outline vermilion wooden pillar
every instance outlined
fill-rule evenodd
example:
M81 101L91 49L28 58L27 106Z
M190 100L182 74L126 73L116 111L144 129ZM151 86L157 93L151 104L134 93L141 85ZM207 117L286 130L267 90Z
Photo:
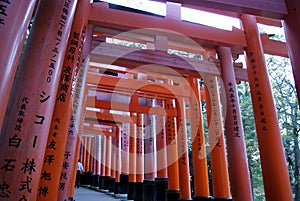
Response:
M207 118L209 127L208 133L209 137L210 152L212 175L213 193L214 197L221 200L225 200L231 197L230 192L227 164L225 149L225 144L224 140L222 120L221 116L220 103L219 90L217 82L217 77L210 75L204 77L207 87L205 96L206 98Z
M242 21L247 41L246 55L247 61L247 68L248 76L251 92L252 101L254 112L255 121L261 160L262 169L266 200L270 201L273 200L283 200L288 201L292 200L292 196L289 178L280 131L275 107L264 58L264 54L260 37L256 22L256 18L254 16L246 15L242 15Z
M177 131L176 118L171 116L167 116L166 127L166 141L167 151L167 162L168 168L167 166L168 176L168 181L167 200L170 201L174 201L179 199L179 180L178 159L177 138ZM175 104L174 100L170 99L166 99L166 108L175 108Z
M105 170L104 185L104 189L107 190L109 189L109 186L111 174L111 164L112 160L111 156L112 152L112 137L110 136L106 136L106 148L105 165Z
M1 129L7 106L11 88L12 88L14 78L21 52L24 42L28 26L30 21L37 1L33 0L31 1L1 1L0 4L1 9L0 18L0 31L1 35L0 42L0 46L6 51L2 51L0 57L0 92L1 96L0 101L1 105L0 116L0 129Z
M121 141L122 139L121 147L121 167L120 184L120 194L127 194L128 177L129 173L129 140L130 132L129 123L124 123L126 122L122 123L122 127L121 134L122 134Z
M110 192L114 192L115 186L116 170L116 138L117 137L113 136L111 138L111 156L110 154L111 159L110 174L109 190ZM116 128L114 126L114 132Z
M221 64L222 79L225 87L226 99L226 108L225 125L226 141L228 153L229 173L232 192L232 196L234 200L252 201L252 195L250 177L245 144L244 137L243 126L242 122L237 89L232 57L231 50L229 47L218 47L217 51Z
M166 136L166 117L164 116L156 115L155 121L156 131L156 160L157 176L155 179L155 189L156 193L155 197L156 201L165 201L166 199L166 191L168 188L168 179L167 166L168 168L167 161L167 150L166 141L167 143ZM160 105L163 109L164 107L164 101L162 100L157 100L157 105Z
M191 200L190 176L189 169L189 160L188 151L187 138L186 117L185 101L184 98L178 98L176 102L177 113L178 139L177 138L178 144L178 153L179 161L178 159L179 169L179 181L180 189L180 200Z
M85 87L85 82L88 68L89 58L87 58L85 63L81 65L79 73L78 80L76 84L75 97L73 103L73 110L70 119L67 141L64 153L66 156L64 157L63 164L68 165L69 169L65 169L66 177L68 178L72 178L71 182L67 181L61 179L60 183L65 187L59 191L58 196L58 200L63 200L68 199L72 200L74 196L74 190L77 168L78 158L83 158L82 149L83 151L83 146L82 146L80 134L82 127L85 108L85 104L87 97L88 90ZM79 156L80 151L81 151L81 155ZM83 162L83 160L80 161Z
M199 82L198 78L194 77L190 77L188 81L190 85L191 91L190 105L191 111L190 115L191 115L190 121L191 123L192 149L193 160L194 174L194 184L195 196L192 200L201 200L210 199L209 185L208 180L208 173L206 155L205 138L204 133L203 122L202 109L200 89Z
M102 136L101 145L101 152L102 150L101 157L101 169L100 184L100 189L104 189L104 183L105 173L105 169L106 153L106 136Z
M144 171L144 144L145 124L145 115L143 114L137 114L137 126L136 145L136 181L134 191L135 189L135 199L133 200L139 201L143 201L143 191Z
M88 172L91 171L91 137L89 136L87 137L86 138L85 148L86 156L85 167L86 171L84 172Z
M155 143L156 127L156 115L145 114L145 132L144 147L144 151L145 169L144 167L145 177L143 183L143 197L144 201L151 201L155 199L155 193L156 195L155 186L156 168L155 151L154 147ZM155 107L156 105L156 100L154 99L146 99L146 105L148 106Z
M117 193L118 194L120 190L120 184L121 166L122 161L121 152L121 129L119 125L117 125L116 128L116 140L115 145L116 151L116 155L115 162L116 160L115 169L116 173L115 178L115 193Z
M137 148L136 144L137 130L137 126L135 122L131 122L130 124L130 128L129 147L129 170L128 189L128 197L126 197L130 200L131 199L135 200L135 193L134 188L136 181L136 162Z
M95 155L96 162L95 165L95 169L94 182L94 186L99 187L100 176L101 170L101 141L102 135L98 135L100 136L95 136L95 148L96 146Z
M299 11L300 7L300 2L297 0L286 0L286 2L288 9L288 16L285 18L284 23L285 36L286 36L287 43L286 43L293 70L293 73L298 96L298 101L300 105L300 60L299 56L300 50L300 31L298 27L300 26L300 15Z
M15 77L15 81L12 88L6 115L0 136L0 141L5 142L0 145L2 152L0 156L0 185L7 187L5 193L6 200L18 200L23 199L32 200L36 200L37 195L47 196L48 192L48 186L38 186L42 168L42 163L46 147L51 147L55 146L55 141L47 145L47 140L59 82L65 50L73 19L77 2L76 0L55 1L51 0L41 0L35 18L22 58L20 65Z
M55 147L49 146L47 145L45 155L51 155L56 159L51 163L43 163L42 174L50 174L51 179L42 177L41 176L39 186L48 186L48 192L47 196L38 195L38 200L48 200L50 196L54 200L58 194L57 190L64 188L64 183L59 182L62 176L67 180L66 174L65 170L70 167L62 167L65 155L64 153L68 135L68 131L70 123L70 119L72 111L75 92L75 87L81 64L81 55L84 39L85 32L84 27L86 20L89 7L89 0L79 0L76 10L73 24L72 26L64 61L59 85L59 89L56 96L56 101L47 142L48 145L55 142Z

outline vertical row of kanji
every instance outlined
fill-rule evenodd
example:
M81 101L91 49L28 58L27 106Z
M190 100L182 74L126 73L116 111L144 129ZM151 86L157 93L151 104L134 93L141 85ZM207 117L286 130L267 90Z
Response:
M220 84L220 77L209 75L202 75L206 86L206 95L201 97L199 79L196 75L184 77L189 86L188 97L172 94L149 97L139 97L142 90L132 96L127 122L116 121L112 123L110 111L95 104L96 109L106 111L101 113L110 130L96 135L78 135L84 133L84 124L87 98L90 88L84 86L90 59L86 59L86 65L80 69L85 35L88 30L87 19L90 4L88 0L40 0L37 7L34 2L16 5L8 0L0 2L0 29L11 27L4 32L8 36L13 31L21 39L9 39L13 44L7 44L1 39L1 45L10 47L1 60L1 66L8 66L3 70L11 72L1 80L1 93L10 95L0 136L0 200L67 200L73 198L78 157L83 162L85 172L82 183L122 195L127 194L128 199L139 201L157 200L232 200L252 201L251 185L246 156L241 117L230 48L218 46L217 53L221 63L222 76L227 103L222 103L219 92ZM265 191L267 200L292 200L290 186L274 104L266 71L261 42L254 17L243 15L242 20L248 44L246 51L248 66L248 72L261 157ZM201 100L206 100L210 162L212 178L212 194L210 192ZM12 86L11 82L28 25L35 6L36 10L29 36ZM194 195L192 199L190 179L190 165L188 148L189 138L192 145ZM154 114L136 110L145 98L145 108L163 108L165 113ZM21 30L15 30L10 21L15 11L24 17L18 16L15 23L19 25ZM221 108L226 108L225 129L224 131ZM187 122L188 118L190 123L191 139L188 135ZM1 125L5 112L2 108L0 118ZM93 31L87 44L90 49ZM5 109L7 100L1 100ZM167 82L173 83L172 79L168 77ZM90 127L97 131L90 121ZM96 121L95 125L103 124ZM182 82L178 87L186 84Z
M23 45L29 22L32 18L33 23L30 27L30 33L24 47L24 52L14 79L12 78L21 48L9 51L11 55L5 55L5 58L10 60L0 68L7 66L4 70L9 72L5 79L14 80L11 91L1 132L1 167L0 171L1 191L1 199L10 200L57 200L59 192L65 188L65 184L72 180L68 171L74 174L69 164L62 161L76 153L65 152L65 146L67 141L69 125L72 109L73 100L79 67L81 63L81 57L88 14L89 0L70 0L58 1L41 0L36 6L35 1L25 1L21 3L5 1L6 5L1 4L1 8L8 8L4 26L10 27L7 37L1 42L6 41ZM7 86L6 90L10 90L10 83L1 86ZM13 43L4 46L16 48ZM14 22L16 14L19 21ZM34 7L36 11L31 19ZM13 35L17 40L10 39ZM1 113L6 111L2 108ZM2 97L9 97L8 94ZM12 29L21 29L15 31Z

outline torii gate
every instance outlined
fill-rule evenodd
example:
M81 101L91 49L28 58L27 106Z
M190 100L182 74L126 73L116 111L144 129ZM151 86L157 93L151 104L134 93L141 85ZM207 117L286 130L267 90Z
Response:
M87 75L89 63L87 58L80 74L79 67L82 59L91 52L93 45L98 45L96 40L104 36L110 36L134 29L156 28L143 34L134 35L133 41L148 43L150 48L155 39L155 50L136 52L126 55L115 63L128 70L141 64L154 63L170 67L187 80L191 90L183 92L194 94L192 99L181 95L182 80L178 81L172 76L163 83L147 83L139 91L145 95L159 92L163 94L158 98L154 98L163 109L153 109L155 105L141 105L138 98L134 99L132 108L137 107L130 117L119 116L120 123L130 121L130 133L135 134L128 138L129 166L122 176L122 165L116 161L123 161L119 151L126 149L121 144L121 127L117 126L115 132L116 157L110 158L111 144L106 141L107 149L100 150L110 164L114 163L117 172L103 166L106 178L103 188L107 188L107 182L111 175L120 183L122 194L127 186L128 197L138 200L152 199L151 194L147 197L140 193L143 188L147 193L155 188L153 182L155 169L151 169L150 174L144 179L144 146L151 149L150 144L144 144L143 139L146 112L150 110L153 114L163 116L158 122L163 125L160 134L167 139L155 142L157 147L170 147L163 155L163 162L168 165L156 172L157 180L156 192L161 193L154 199L162 201L165 194L168 200L191 200L187 151L186 119L192 114L196 119L192 124L192 135L202 143L193 142L194 166L201 174L195 174L195 200L231 200L252 200L249 181L245 175L234 174L238 169L240 174L247 169L246 163L237 163L238 159L244 159L243 134L236 91L235 79L248 80L251 88L256 127L260 149L266 200L292 200L292 196L289 181L276 114L263 57L264 53L290 57L299 99L300 95L298 56L300 44L299 33L299 15L300 3L295 0L227 1L219 0L187 1L173 0L167 3L167 16L163 18L111 9L107 3L94 3L90 5L88 0L78 0L50 1L44 0L19 3L7 0L0 2L0 21L1 45L6 51L0 57L1 77L1 101L2 107L0 117L1 130L0 139L0 196L5 200L65 200L74 196L74 175L80 144L79 138L84 122L86 103L89 103L88 92L83 85L91 79L92 74ZM243 25L243 30L226 31L180 21L180 6L186 6L240 18ZM205 98L208 110L212 112L208 121L215 126L210 131L210 138L216 139L217 149L212 150L213 194L209 194L207 175L201 112L194 112L200 110L200 93L197 82L200 75L195 74L195 68L190 68L190 62L196 67L196 71L207 73ZM186 35L211 53L202 56L204 60L212 59L216 69L211 69L205 61L191 61L174 60L175 56L166 55L167 46L193 53L202 54L196 46L186 46L171 33L166 34L156 29L166 29ZM228 150L228 162L231 171L229 184L225 153L216 76L224 79L227 102L227 122L225 126ZM282 26L280 20L284 21L287 43L270 40L264 35L259 35L256 22L278 26ZM96 49L95 54L101 57L96 62L106 64L111 58L115 58L122 47L106 44L101 49ZM238 65L233 66L232 58L246 51L248 70L240 69ZM96 174L101 173L99 164L86 155L87 163ZM29 37L23 49L23 45L32 13L35 13ZM109 86L116 78L103 76L105 89L113 92ZM128 77L128 86L132 86L144 79L143 75L137 81L135 76ZM115 121L117 115L101 114L104 120ZM99 148L92 147L90 140L86 140L87 147L99 155ZM162 86L167 86L179 96L172 97ZM122 184L122 178L126 180L126 173L129 178L128 185ZM190 104L193 110L185 108L186 102ZM102 130L104 135L110 136L110 132ZM216 141L210 139L210 146ZM22 48L24 52L19 62ZM242 152L235 151L238 146ZM93 40L93 35L100 36ZM160 191L160 187L168 191ZM199 154L205 157L199 159ZM219 61L214 57L218 55Z

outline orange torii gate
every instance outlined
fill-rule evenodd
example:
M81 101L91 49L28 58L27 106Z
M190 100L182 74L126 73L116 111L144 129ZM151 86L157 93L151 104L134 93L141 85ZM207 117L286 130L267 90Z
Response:
M42 0L16 5L12 0L0 1L0 22L1 44L6 51L0 57L2 104L0 119L1 130L0 137L0 198L4 200L73 200L77 160L81 157L87 172L84 183L96 189L100 188L134 200L252 200L250 181L246 158L240 112L236 90L235 80L248 81L250 85L259 147L266 200L292 200L292 196L281 137L263 55L265 53L291 58L298 97L300 101L299 47L300 3L296 0L259 0L257 4L246 1L222 0L174 0L166 3L167 12L165 17L151 16L147 13L118 6L111 7L105 2L93 3L88 10L88 0L72 0L56 1ZM181 5L197 9L240 18L243 28L227 31L181 21ZM287 41L286 43L269 39L266 34L259 34L257 27L258 22L274 26L283 26L279 20L283 20ZM191 192L188 153L187 119L191 123L194 176L194 197ZM206 102L210 127L209 136L211 153L205 153L205 134L202 124L201 100ZM105 38L113 38L145 44L147 49L132 48L106 43ZM200 60L181 57L166 53L168 49L172 49L200 55ZM213 192L210 193L206 154L211 154ZM223 103L219 100L217 87L223 80L227 102ZM247 68L232 62L238 55L246 53ZM225 122L225 136L222 126L220 104L227 107ZM30 33L23 49L23 55L17 67L31 15L33 23L29 25ZM204 79L209 94L199 87L199 78ZM82 51L86 66L78 76L78 68L82 60ZM155 127L156 135L145 135L151 127ZM224 137L226 137L228 160L225 153ZM58 169L49 168L52 163L58 164ZM145 126L150 117L151 121L150 127ZM146 167L149 157L153 163ZM96 45L90 57L86 57ZM84 25L87 17L89 26ZM58 143L56 136L62 136ZM91 90L96 95L90 96ZM157 104L147 104L152 101Z

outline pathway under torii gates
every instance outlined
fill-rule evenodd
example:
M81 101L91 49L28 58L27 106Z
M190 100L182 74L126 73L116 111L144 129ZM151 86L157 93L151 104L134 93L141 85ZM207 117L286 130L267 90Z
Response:
M0 2L0 43L3 50L0 57L1 75L0 79L1 105L0 122L1 126L0 141L0 200L73 200L78 158L85 166L81 181L83 185L124 196L129 200L170 200L226 200L253 201L236 83L241 80L248 81L250 85L266 200L293 200L277 117L264 59L264 53L291 58L297 91L300 98L299 47L300 3L296 0L258 0L251 3L247 1L222 0L202 1L189 0L185 1L175 0L166 3L166 16L158 16L145 12L101 2L91 3L87 0L36 0L19 2L7 0ZM181 10L182 6L240 18L242 29L234 28L228 31L181 21ZM287 43L269 39L267 34L258 34L257 22L274 26L284 26ZM190 182L188 143L191 143L194 173L193 187ZM167 53L170 49L185 52L198 58L190 58ZM204 133L202 103L204 102L209 131ZM234 61L242 54L246 55L247 68ZM209 187L208 171L212 173L212 191ZM129 41L139 45L135 48L126 46ZM207 164L206 155L210 155L210 168ZM121 41L118 45L112 43L117 39ZM210 151L205 151L208 143ZM189 129L192 136L187 135Z

